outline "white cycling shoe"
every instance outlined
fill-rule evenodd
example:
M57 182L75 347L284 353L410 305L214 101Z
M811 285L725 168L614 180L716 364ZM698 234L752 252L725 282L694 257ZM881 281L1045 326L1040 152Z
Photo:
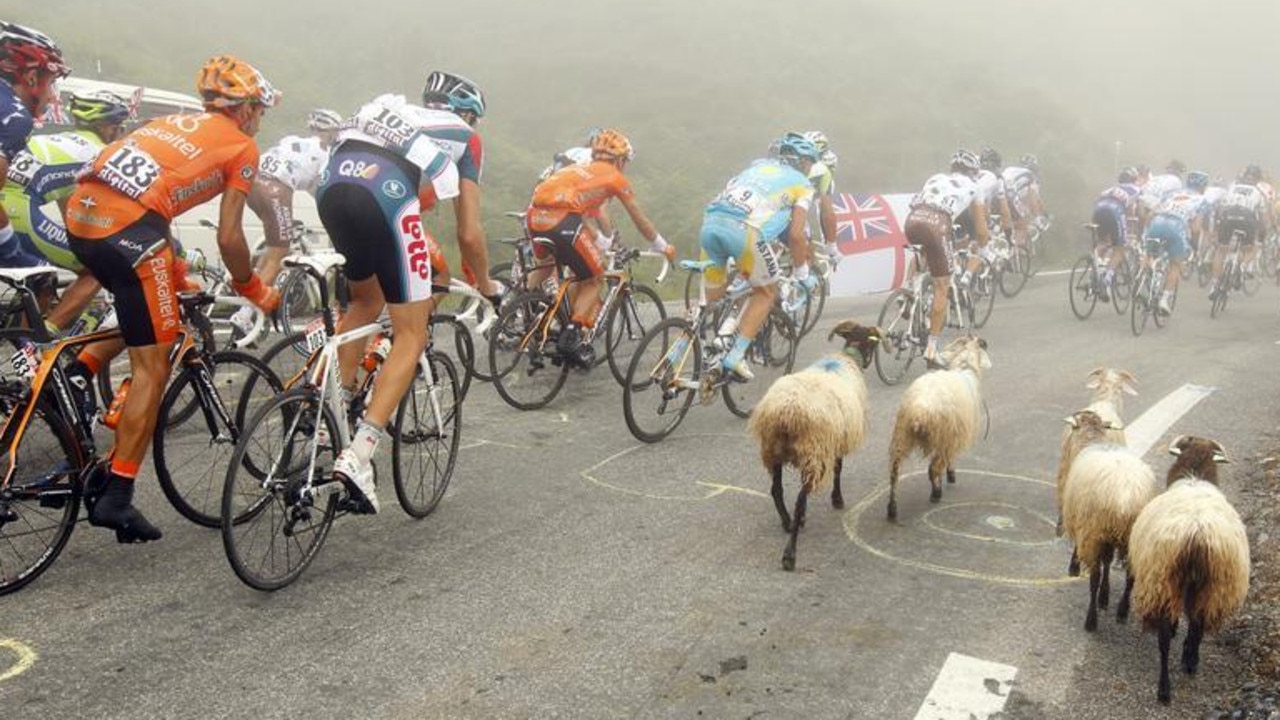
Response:
M345 485L362 514L378 514L379 504L375 488L373 462L362 462L351 448L346 448L339 455L334 464L334 477Z
M736 363L730 364L727 358L722 367L724 371L743 381L749 381L754 379L754 374L751 370L748 361L744 358L740 358Z

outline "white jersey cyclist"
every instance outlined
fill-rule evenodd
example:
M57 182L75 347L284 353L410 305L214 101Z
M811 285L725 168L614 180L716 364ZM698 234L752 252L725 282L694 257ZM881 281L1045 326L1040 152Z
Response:
M304 192L314 195L320 179L320 174L327 162L329 153L318 136L305 137L290 135L283 138L260 156L259 171L261 177L276 180L288 186L295 192Z
M1027 168L1018 166L1008 166L1002 172L1002 179L1010 195L1020 197L1033 188L1038 189L1038 181L1034 172Z
M569 148L555 156L552 164L548 166L539 176L540 180L544 180L563 168L575 165L586 165L592 162L592 153L590 147L579 146Z
M921 191L913 197L910 204L911 208L928 207L947 213L954 222L967 210L978 196L978 186L974 180L958 172L936 174L927 179Z
M1153 176L1143 188L1141 197L1142 201L1147 208L1154 210L1171 197L1184 189L1183 181L1179 176L1167 173Z
M1157 214L1166 214L1176 216L1191 225L1196 218L1207 216L1213 206L1203 195L1191 192L1178 192L1165 199L1157 209Z
M1265 195L1260 188L1253 184L1237 182L1230 186L1220 200L1219 204L1224 210L1229 208L1243 210L1261 216L1266 205L1267 200Z
M996 211L997 199L1005 194L1006 190L1004 179L990 170L982 169L974 181L977 188L977 196L991 212Z
M426 134L427 129L436 126L444 113L408 103L403 95L383 94L366 104L344 124L335 143L335 150L354 140L389 150L418 168L430 179L437 199L451 199L459 194L459 169L445 148Z

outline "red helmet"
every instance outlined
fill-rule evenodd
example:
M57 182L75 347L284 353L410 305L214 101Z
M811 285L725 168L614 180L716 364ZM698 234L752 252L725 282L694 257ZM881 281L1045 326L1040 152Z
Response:
M0 21L0 75L12 78L29 69L34 69L56 77L64 77L70 73L70 68L66 65L60 48L47 36L35 30L13 23Z
M253 66L230 55L212 57L204 63L197 78L197 89L207 107L231 107L247 103L255 103L270 107L275 105L281 93Z

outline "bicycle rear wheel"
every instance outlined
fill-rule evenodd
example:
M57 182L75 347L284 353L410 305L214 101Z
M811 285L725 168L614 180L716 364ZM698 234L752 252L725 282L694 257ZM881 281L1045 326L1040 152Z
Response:
M670 317L659 322L646 334L631 357L623 387L623 412L626 423L633 436L645 443L657 443L675 430L685 417L698 391L697 386L702 376L702 346L690 323L682 318Z
M300 388L275 397L249 421L231 459L223 489L221 527L224 549L233 570L244 583L258 590L274 591L294 582L312 561L329 533L338 506L339 484L332 480L332 467L338 451L339 425L314 388ZM319 445L316 423L323 423L329 441ZM262 477L247 470L248 466L266 468Z
M394 485L398 501L406 513L415 518L424 518L435 510L449 485L455 467L460 439L462 397L457 371L450 357L431 351L427 356L435 383L430 384L419 366L410 385L398 406L393 433L392 464ZM439 409L439 419L433 408L433 398Z
M0 490L0 595L15 592L32 582L51 566L65 547L77 521L82 495L81 471L87 462L71 428L51 403L42 399L37 404L14 453L15 465L9 484ZM20 398L5 392L0 401L4 403L6 412L21 407ZM6 441L11 442L12 433L7 433Z
M1231 268L1229 266L1224 269L1222 274L1214 285L1214 292L1215 296L1211 303L1210 312L1211 318L1215 318L1223 312L1227 305L1229 293Z
M1263 278L1261 272L1255 271L1252 273L1246 272L1242 265L1238 270L1241 288L1245 296L1251 297L1257 294L1261 287Z
M606 353L611 372L618 383L625 386L627 372L632 355L649 330L667 317L665 307L658 293L647 286L631 283L628 288L620 292L605 321Z
M877 343L874 358L876 373L886 385L895 385L903 379L916 357L922 354L924 349L912 327L916 301L907 289L898 289L889 294L881 310L877 323L882 332L881 341Z
M1152 275L1152 289L1149 312L1153 322L1158 329L1167 325L1169 316L1163 313L1159 307L1159 303L1167 287L1167 274L1171 269L1167 268L1164 272ZM1172 312L1175 304L1175 299L1171 297L1169 305Z
M1027 249L1024 247L1010 244L1008 249L1009 255L1006 266L999 274L999 291L1007 298L1012 298L1019 294L1026 284L1030 276L1030 260Z
M1097 296L1095 290L1098 286L1097 270L1092 257L1086 256L1079 259L1073 267L1069 277L1069 301L1073 313L1079 320L1084 320L1091 316L1097 302Z
M1119 315L1124 315L1128 310L1134 290L1133 279L1127 263L1120 263L1113 274L1111 298L1115 312Z
M552 299L540 294L529 294L505 304L493 328L489 348L489 359L494 385L502 399L513 407L523 410L539 409L552 401L567 379L569 364L560 358L556 350L557 331L564 326L563 316L554 321L546 339L542 338L541 321ZM564 315L560 309L550 309L560 315Z
M774 307L746 352L745 358L756 376L748 382L730 381L723 386L724 399L731 412L742 418L746 418L776 380L792 371L799 338L797 329L787 314Z
M1131 330L1135 336L1140 336L1144 330L1149 316L1154 310L1153 302L1158 302L1158 297L1153 297L1152 291L1154 282L1151 270L1143 268L1139 273L1135 281L1134 292L1130 308Z
M970 314L969 320L972 328L977 329L984 327L990 317L993 310L996 292L993 266L985 259L980 259L980 270L974 274L969 292Z
M185 366L167 389L162 399L153 438L153 459L159 485L172 506L184 517L202 527L217 528L221 522L221 484L225 481L227 466L246 420L283 390L281 382L262 360L238 351L223 351L212 356L207 364ZM217 397L209 397L204 386L205 372ZM179 420L175 410L187 407L197 409ZM252 474L262 478L264 465L245 468ZM171 471L170 459L180 463L179 473Z

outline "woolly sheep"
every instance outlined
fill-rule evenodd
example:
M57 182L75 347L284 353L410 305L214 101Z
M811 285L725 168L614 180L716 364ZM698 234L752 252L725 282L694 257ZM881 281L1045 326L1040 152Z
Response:
M1085 625L1085 631L1096 631L1099 609L1109 607L1110 567L1114 559L1126 562L1129 533L1139 513L1157 493L1155 475L1147 463L1124 447L1109 443L1105 438L1111 424L1093 411L1082 411L1072 416L1073 434L1093 442L1080 450L1071 467L1063 499L1064 530L1074 544L1073 561L1088 570L1090 599ZM1129 571L1116 614L1117 620L1123 622L1128 617L1135 576Z
M955 483L954 462L959 454L970 448L977 438L981 413L981 397L979 383L982 371L991 367L984 340L970 336L954 340L944 351L944 358L951 369L929 372L916 379L905 391L896 418L890 445L890 488L887 518L894 521L897 517L896 488L902 461L916 450L929 459L928 477L932 487L931 502L938 502L942 495L942 475L945 470L948 483Z
M1099 367L1089 373L1086 388L1094 391L1090 403L1084 410L1093 412L1110 425L1106 439L1114 445L1127 446L1122 417L1123 395L1136 395L1136 378L1126 370ZM1059 511L1058 534L1063 532L1061 513L1064 488L1072 460L1084 446L1078 439L1073 441L1072 428L1067 428L1062 434L1060 460L1056 480L1056 498Z
M842 337L846 344L841 353L828 354L806 369L776 380L751 414L748 428L759 443L761 461L772 476L772 496L783 527L791 534L782 559L783 569L794 570L798 531L804 520L808 495L821 489L835 475L831 501L837 510L844 505L840 483L843 457L860 447L866 435L867 419L866 387L861 373L869 364L881 334L878 328L861 326L852 321L843 321L834 328L828 338ZM784 464L797 468L802 480L793 516L789 516L784 499L782 477Z
M1228 461L1221 445L1209 439L1180 437L1168 449L1179 458L1169 472L1169 488L1150 502L1138 517L1130 537L1130 568L1136 579L1134 605L1146 628L1157 632L1160 655L1160 673L1157 696L1161 703L1170 703L1171 694L1168 664L1170 644L1183 613L1190 620L1181 660L1184 671L1193 675L1198 669L1200 644L1205 632L1217 632L1243 604L1249 587L1250 553L1245 527L1239 516L1214 483L1199 477L1216 477L1215 463Z

